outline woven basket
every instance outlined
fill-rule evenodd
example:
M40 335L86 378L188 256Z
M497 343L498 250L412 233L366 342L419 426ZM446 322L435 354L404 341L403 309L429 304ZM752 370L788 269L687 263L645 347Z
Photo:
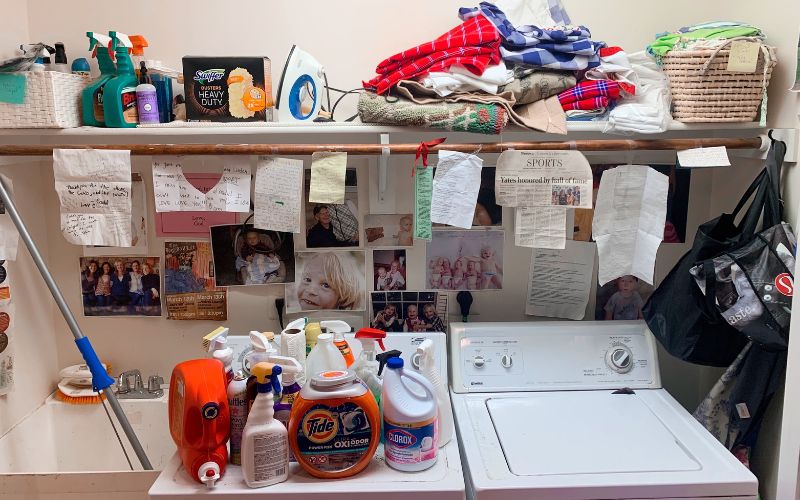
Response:
M715 49L687 49L675 48L661 58L662 69L668 78L672 97L673 119L683 122L748 122L756 120L776 61L774 47L761 44L755 73L726 72L730 52L729 44L736 40L761 41L748 38L734 38Z
M24 104L0 103L0 128L69 128L81 126L81 92L89 81L86 77L65 73L50 71L42 72L27 72L23 73L27 78Z

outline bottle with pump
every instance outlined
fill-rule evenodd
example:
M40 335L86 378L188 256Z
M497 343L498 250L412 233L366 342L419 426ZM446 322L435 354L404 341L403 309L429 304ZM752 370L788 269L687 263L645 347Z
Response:
M242 370L235 372L232 381L228 384L227 389L228 402L230 417L230 463L237 465L241 465L241 444L242 436L247 419L248 412L247 389L247 377Z
M152 84L144 60L140 63L139 84L136 88L136 97L137 111L140 124L151 124L160 122L160 118L156 91L156 87Z
M288 434L286 427L274 418L273 391L277 393L281 391L280 381L281 367L267 362L260 362L253 367L253 373L257 381L258 395L249 414L242 438L242 471L245 482L251 488L263 487L282 482L288 478L289 455Z
M252 367L261 362L269 362L281 367L283 374L283 392L280 402L275 404L276 417L281 421L288 421L288 415L284 419L283 410L290 410L295 395L301 388L296 379L303 370L302 366L296 359L286 356L280 356L269 341L265 334L257 331L250 331L250 338L252 351L246 355L243 361L244 373L249 376L247 382L246 399L251 406L257 395L257 381L255 376L251 373Z
M355 339L361 342L362 349L356 361L350 368L369 388L375 397L377 402L380 403L381 391L381 381L378 375L379 363L376 357L376 345L380 347L381 351L385 351L385 347L383 341L386 337L386 332L382 330L370 328L361 328L355 335Z
M138 83L129 51L132 46L130 38L121 32L109 32L112 39L112 46L116 57L117 65L116 76L106 83L103 94L104 117L106 126L116 128L135 128L138 122L138 114L136 104L136 87Z
M446 384L442 379L439 371L436 365L436 353L432 339L427 339L418 345L416 352L420 372L429 380L435 391L439 411L438 444L440 448L447 444L451 440L454 430L454 426L450 396Z
M322 333L317 338L315 346L311 351L306 361L306 373L309 380L318 374L327 371L346 370L346 363L344 358L339 351L333 344L333 335L326 333Z
M54 64L53 69L58 72L67 73L71 72L68 62L67 56L65 50L65 46L63 42L55 42L55 49Z
M87 85L82 92L82 115L84 124L90 126L101 127L105 126L103 99L105 85L116 75L116 67L109 52L109 48L112 42L110 37L99 33L87 32L87 36L90 40L90 49L97 60L100 71L100 76Z

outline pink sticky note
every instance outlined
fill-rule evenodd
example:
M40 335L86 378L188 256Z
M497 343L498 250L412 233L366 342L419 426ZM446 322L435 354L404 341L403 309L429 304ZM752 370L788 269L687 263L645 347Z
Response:
M208 238L210 226L237 223L237 213L228 212L184 211L186 212L164 212L155 214L157 237L164 237L187 236L194 237L200 236ZM184 173L186 179L201 192L206 193L216 185L221 177L221 174L207 173Z

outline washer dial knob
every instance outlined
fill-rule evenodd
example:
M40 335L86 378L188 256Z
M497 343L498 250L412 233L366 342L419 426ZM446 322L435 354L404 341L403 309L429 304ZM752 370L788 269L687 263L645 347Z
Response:
M485 359L481 356L475 356L473 359L473 365L478 368L483 367L485 364Z
M501 365L505 368L511 368L511 367L513 363L513 359L511 355L509 354L504 354L501 358Z
M611 369L619 373L628 373L633 367L633 355L630 349L625 346L614 346L606 353L606 363Z

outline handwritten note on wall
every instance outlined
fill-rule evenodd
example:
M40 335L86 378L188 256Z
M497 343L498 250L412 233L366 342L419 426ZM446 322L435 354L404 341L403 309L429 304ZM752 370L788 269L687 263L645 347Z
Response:
M57 149L53 151L55 186L61 204L61 227L64 237L71 243L78 245L99 245L123 247L131 247L131 167L129 151L82 149Z
M207 193L201 192L186 179L180 157L154 157L152 165L153 173L153 186L156 212L205 211L250 212L251 167L249 156L232 156L226 158L222 176L217 184Z
M259 159L255 181L254 224L256 228L292 233L301 232L301 193L303 182L303 161L283 158L263 157Z
M16 260L18 245L19 235L16 228L9 215L5 213L5 208L1 200L0 202L0 260L8 260L12 261ZM0 174L0 178L9 194L13 194L13 187L10 179Z

